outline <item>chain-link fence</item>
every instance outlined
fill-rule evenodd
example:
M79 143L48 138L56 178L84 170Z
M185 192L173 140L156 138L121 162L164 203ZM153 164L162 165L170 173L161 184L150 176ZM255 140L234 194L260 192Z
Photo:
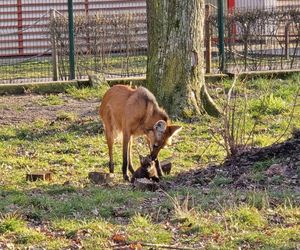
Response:
M51 54L51 48L48 42L48 34L45 29L48 22L49 13L48 9L43 8L33 1L25 0L8 0L0 2L0 82L3 83L15 81L22 81L25 79L36 79L43 80L51 77L51 63L49 59Z
M300 0L228 0L225 9L225 35L224 39L225 45L225 72L235 73L253 71L286 70L299 69L300 59ZM211 0L212 4L208 24L211 31L212 49L212 57L214 61L212 68L213 72L218 72L218 56L218 43L219 45L218 31L217 0L213 1Z
M67 1L63 0L8 0L0 3L0 83L11 83L31 81L45 81L52 80L57 73L59 79L69 79L69 61L68 57L69 51ZM73 0L75 27L76 78L85 78L92 72L103 72L107 77L126 76L132 76L145 74L146 66L147 35L146 20L146 2L142 0L109 1L97 0Z
M76 64L76 78L84 78L95 72L104 74L107 77L125 77L145 74L146 67L147 33L145 13L123 11L108 13L104 12L92 13L76 14L74 21L75 58ZM57 54L59 75L62 80L68 78L68 68L69 70L68 59L69 52L68 45L68 21L66 16L56 13L55 17L52 18L50 24L50 33L53 37L51 41L55 41L55 50Z
M0 83L8 83L32 81L46 81L54 79L69 79L69 50L67 0L7 0L0 3ZM86 78L95 72L102 73L107 77L117 77L145 75L146 70L147 32L146 9L146 0L124 0L120 1L112 0L108 1L98 0L73 0L74 3L76 78ZM300 0L224 0L225 28L225 71L236 72L278 69L285 70L299 68L300 60L299 42L300 36ZM218 18L217 14L218 0L206 0L207 7L205 30L205 46L206 68L207 72L219 72L219 53Z
M252 5L245 5L229 14L226 19L227 34L228 34L226 58L226 70L230 72L252 71L263 70L282 70L295 69L299 68L300 58L300 51L299 47L300 37L300 1L266 1L264 5L260 3L258 6Z

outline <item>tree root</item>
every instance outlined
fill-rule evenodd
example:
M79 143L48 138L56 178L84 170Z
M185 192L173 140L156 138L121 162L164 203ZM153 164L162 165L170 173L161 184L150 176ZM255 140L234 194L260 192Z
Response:
M217 118L222 116L222 112L218 107L210 96L207 90L205 85L204 84L201 88L200 93L200 98L202 105L203 110L209 115L214 116L212 117L217 117Z

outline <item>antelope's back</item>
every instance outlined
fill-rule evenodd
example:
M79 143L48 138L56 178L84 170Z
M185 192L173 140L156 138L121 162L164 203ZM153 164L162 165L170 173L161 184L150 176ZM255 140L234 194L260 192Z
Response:
M100 106L100 115L105 124L110 124L116 129L121 131L128 130L131 134L138 135L143 134L145 127L152 127L154 123L158 120L162 119L167 121L168 117L164 111L160 109L154 96L150 91L145 88L140 87L133 89L128 86L124 85L115 85L107 91L103 98L102 102Z

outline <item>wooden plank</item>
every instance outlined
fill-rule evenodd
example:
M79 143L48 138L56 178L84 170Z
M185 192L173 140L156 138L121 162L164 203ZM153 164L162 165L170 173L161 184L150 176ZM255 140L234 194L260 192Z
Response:
M45 181L51 181L52 179L52 173L50 172L38 172L34 173L30 173L26 174L26 181L30 181L32 182L40 180Z

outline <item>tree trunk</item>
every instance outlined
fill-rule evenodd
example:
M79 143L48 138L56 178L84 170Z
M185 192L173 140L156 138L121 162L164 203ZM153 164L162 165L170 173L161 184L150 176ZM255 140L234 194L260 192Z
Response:
M220 112L210 97L205 87L204 68L204 55L203 51L204 43L204 19L205 13L204 4L204 0L147 0L148 40L147 84L147 86L155 95L160 103L173 115L177 115L189 117L195 114L200 114L206 111L209 115L219 116Z

